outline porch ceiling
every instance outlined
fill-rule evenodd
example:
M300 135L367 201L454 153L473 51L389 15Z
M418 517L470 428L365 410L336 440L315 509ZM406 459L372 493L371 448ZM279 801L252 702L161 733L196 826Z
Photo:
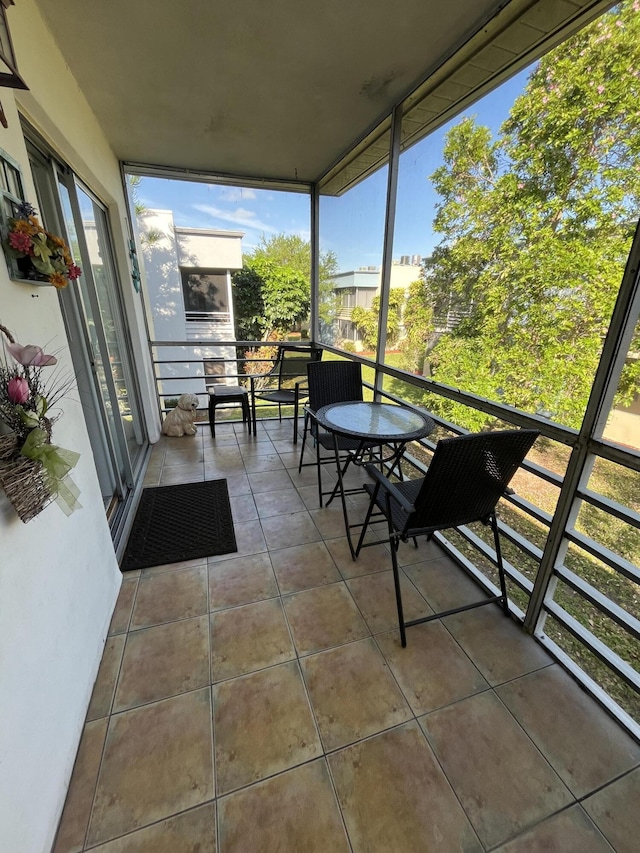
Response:
M385 0L327 0L321 3L281 0L277 3L236 0L232 3L180 2L173 0L36 0L72 71L90 103L116 155L122 160L237 175L313 182L367 130L486 21L505 0L397 0L392 5Z

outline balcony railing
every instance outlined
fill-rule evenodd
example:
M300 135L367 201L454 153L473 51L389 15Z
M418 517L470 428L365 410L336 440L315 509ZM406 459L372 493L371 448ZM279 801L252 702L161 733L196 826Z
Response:
M640 621L635 618L640 590L640 570L630 560L601 544L577 518L584 506L592 507L612 524L618 524L637 536L640 525L640 514L588 485L594 464L617 467L626 472L640 472L640 452L587 436L540 416L532 415L472 394L437 384L423 377L322 344L326 358L344 358L361 362L366 396L414 407L403 395L417 389L426 394L441 395L493 417L498 427L535 428L542 435L513 482L514 491L501 501L500 530L505 542L504 554L512 614L558 660L634 735L640 738L640 675L637 669L640 634ZM166 400L177 397L186 382L194 383L205 416L208 395L202 359L197 358L198 348L233 347L239 357L225 360L225 380L236 385L247 379L248 350L265 346L261 341L154 341L150 342L160 411L167 412ZM498 594L495 552L484 528L475 526L433 536L440 546L463 567L489 595ZM424 473L437 439L466 433L464 429L430 413L438 425L435 435L412 445L405 462L405 473ZM159 358L159 348L193 347L194 357ZM536 496L542 491L555 493L555 511L544 510ZM174 375L160 375L171 364ZM267 365L276 359L259 359ZM267 407L258 414L269 416Z

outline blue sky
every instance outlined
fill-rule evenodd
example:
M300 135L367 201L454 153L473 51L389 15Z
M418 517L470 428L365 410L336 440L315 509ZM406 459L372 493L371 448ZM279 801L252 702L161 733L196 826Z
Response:
M306 240L310 237L310 199L304 194L275 192L271 190L219 186L192 182L143 177L138 192L139 200L148 208L171 209L177 226L239 230L244 231L243 250L248 253L259 244L262 236L266 238L278 233L296 234ZM431 187L429 176L440 164L444 137L449 127L467 115L475 115L478 122L489 126L496 135L513 102L523 89L530 69L520 73L435 133L415 145L401 156L393 257L398 259L402 255L428 255L439 238L430 230L437 198ZM387 172L385 167L341 198L322 198L320 212L321 249L335 251L341 271L381 263L382 239Z

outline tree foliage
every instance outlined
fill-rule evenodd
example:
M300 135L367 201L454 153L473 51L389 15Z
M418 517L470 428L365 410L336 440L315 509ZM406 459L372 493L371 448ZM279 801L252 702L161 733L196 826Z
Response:
M311 255L310 244L299 236L280 233L268 239L263 236L260 245L245 258L243 269L232 275L233 293L237 338L242 339L266 340L281 337L308 316L310 305L310 285ZM320 287L337 272L337 262L334 253L325 253L320 260Z
M416 367L423 356L434 379L532 412L539 412L569 426L580 426L640 209L640 14L638 2L615 8L541 60L496 137L467 117L447 133L442 164L430 177L440 197L433 228L443 236L426 265L422 288L411 297L425 313L410 332L416 345L409 355ZM639 363L626 367L618 398L628 402L638 384ZM442 414L474 428L469 410L442 399ZM442 316L452 309L464 317L452 331L444 331ZM415 304L410 317L418 317Z
M365 349L375 349L378 337L380 302L380 296L375 296L372 301L372 306L369 310L361 307L354 307L351 316L351 320L362 336ZM403 288L391 288L389 295L389 307L387 317L387 345L393 347L397 342L400 331L402 314L405 301L405 292Z

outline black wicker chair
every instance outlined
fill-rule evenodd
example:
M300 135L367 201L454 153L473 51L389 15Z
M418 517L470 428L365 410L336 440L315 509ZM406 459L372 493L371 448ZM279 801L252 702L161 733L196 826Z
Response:
M356 558L364 544L365 533L377 507L387 522L402 647L406 646L405 628L454 613L499 601L507 614L508 602L496 515L496 505L539 433L533 430L509 430L492 433L488 432L445 439L438 442L430 465L424 478L392 484L374 465L367 465L367 471L376 483L364 485L371 499L356 551ZM468 524L476 521L490 525L493 532L501 593L464 606L408 622L404 621L397 556L400 541L407 541L425 533L429 539L435 531Z
M268 374L250 376L250 390L252 405L252 415L254 434L256 434L256 399L278 404L279 419L282 420L282 405L294 406L293 442L297 444L297 428L299 404L307 395L305 379L307 364L321 360L323 350L317 346L285 345L279 347L276 359Z
M360 363L348 361L328 361L307 364L308 386L308 403L305 407L303 438L298 471L302 470L304 453L308 434L314 439L316 454L316 462L319 494L319 506L323 507L323 496L331 493L322 491L321 465L325 462L334 462L336 458L333 434L321 430L315 418L315 412L326 405L343 402L362 401L363 395L361 367ZM336 436L339 452L346 454L353 454L359 449L370 450L380 445L375 442L362 442L356 439ZM323 449L327 451L327 455L321 455Z

